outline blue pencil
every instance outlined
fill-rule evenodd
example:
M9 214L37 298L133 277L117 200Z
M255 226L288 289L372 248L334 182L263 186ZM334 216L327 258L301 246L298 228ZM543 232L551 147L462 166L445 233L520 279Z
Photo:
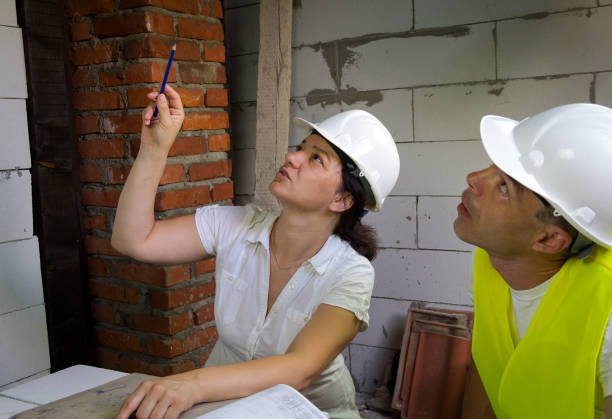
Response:
M160 91L161 95L164 91L169 73L172 63L173 59L176 49L176 42L172 47L170 55L163 80ZM153 117L157 117L158 113L158 110L156 105L154 112Z

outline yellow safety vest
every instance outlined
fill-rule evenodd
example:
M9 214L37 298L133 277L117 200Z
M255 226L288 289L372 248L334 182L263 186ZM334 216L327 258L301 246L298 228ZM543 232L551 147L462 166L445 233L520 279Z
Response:
M574 257L567 260L555 277L532 319L526 334L517 346L510 289L507 284L491 264L488 254L482 248L476 251L474 271L474 291L475 317L472 346L472 354L478 371L492 406L498 418L526 419L561 418L576 419L593 418L596 399L596 376L598 357L607 323L612 311L612 250L595 246L592 255L582 260ZM598 403L603 398L598 394Z

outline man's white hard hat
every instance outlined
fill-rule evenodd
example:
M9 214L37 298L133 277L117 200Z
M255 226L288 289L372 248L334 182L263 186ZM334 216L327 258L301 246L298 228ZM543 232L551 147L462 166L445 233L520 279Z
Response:
M328 141L341 150L358 166L357 176L365 178L373 197L373 202L366 202L365 209L372 211L379 211L385 199L393 188L399 176L400 164L399 155L394 141L391 135L384 125L374 115L362 110L349 110L335 115L319 123L314 123L298 117L294 118L295 125L308 131L315 130Z
M520 122L499 116L488 115L482 118L480 128L483 144L489 156L498 167L510 176L545 199L571 224L581 233L593 241L607 247L612 247L612 109L600 105L580 103L556 107L525 119Z

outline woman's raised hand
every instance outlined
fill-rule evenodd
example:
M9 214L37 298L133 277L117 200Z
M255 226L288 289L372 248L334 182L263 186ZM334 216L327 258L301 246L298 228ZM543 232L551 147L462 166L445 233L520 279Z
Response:
M142 115L141 144L151 146L166 154L168 153L180 129L184 119L184 115L183 106L179 95L171 86L166 85L164 93L151 92L146 95L151 101L147 107L143 110ZM158 116L153 118L154 109L157 104Z

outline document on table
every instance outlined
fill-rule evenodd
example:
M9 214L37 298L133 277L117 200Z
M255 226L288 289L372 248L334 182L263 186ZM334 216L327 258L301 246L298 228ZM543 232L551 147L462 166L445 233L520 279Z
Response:
M300 393L291 387L283 384L279 384L231 403L203 415L197 417L197 419L240 419L244 418L257 419L319 419L330 418L327 414L322 412Z

